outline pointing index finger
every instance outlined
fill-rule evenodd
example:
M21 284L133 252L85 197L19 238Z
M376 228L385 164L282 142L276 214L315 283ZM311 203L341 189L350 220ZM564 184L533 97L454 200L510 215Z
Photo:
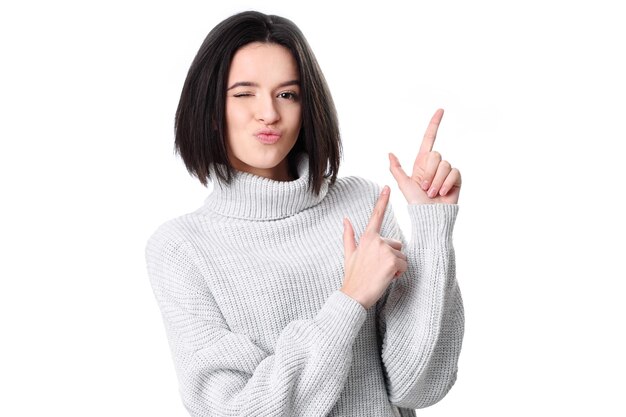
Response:
M386 185L385 185L374 207L373 211L365 231L379 233L381 229L385 211L389 200L390 188Z
M422 155L432 151L433 146L436 138L437 133L444 111L443 109L438 109L432 117L427 128L422 141L419 152L419 155Z

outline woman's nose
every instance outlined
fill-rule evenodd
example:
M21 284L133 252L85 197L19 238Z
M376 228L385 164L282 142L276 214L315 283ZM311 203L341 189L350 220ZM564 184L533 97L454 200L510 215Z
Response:
M273 124L279 120L280 116L276 108L276 104L274 101L273 97L259 97L259 102L257 110L257 120L261 121L266 124L269 125Z

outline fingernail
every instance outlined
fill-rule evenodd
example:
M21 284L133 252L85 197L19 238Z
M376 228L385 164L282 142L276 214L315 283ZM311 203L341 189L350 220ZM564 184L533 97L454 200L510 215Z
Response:
M429 184L428 180L424 180L421 185L423 190L426 191L428 189L429 185Z
M433 197L436 195L436 190L435 188L431 188L428 192L428 196L432 198Z
M384 195L389 194L389 190L390 190L388 186L385 185L382 191L383 196Z
M445 196L448 190L444 187L442 187L440 191L440 194L443 196Z

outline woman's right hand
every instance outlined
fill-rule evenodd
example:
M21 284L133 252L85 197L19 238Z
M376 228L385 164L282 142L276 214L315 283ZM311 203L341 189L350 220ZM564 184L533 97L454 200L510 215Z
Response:
M401 241L381 237L380 232L385 211L389 198L390 187L385 186L380 195L368 224L357 247L354 234L354 230L349 220L345 217L343 238L344 244L344 263L345 275L343 284L340 290L360 303L367 309L374 305L384 293L390 283L407 269L407 258L401 251Z

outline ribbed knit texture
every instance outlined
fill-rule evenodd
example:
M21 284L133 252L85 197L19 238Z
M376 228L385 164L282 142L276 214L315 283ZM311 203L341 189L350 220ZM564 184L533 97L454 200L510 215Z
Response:
M181 397L191 416L415 416L414 409L429 406L442 398L455 382L464 326L463 305L456 280L452 234L458 205L407 205L412 226L412 241L407 243L388 205L380 235L401 240L408 259L409 270L393 282L376 305L367 310L359 303L339 290L344 279L343 216L350 218L358 241L368 222L382 187L359 177L339 178L332 187L326 180L318 197L308 190L308 160L303 154L298 161L298 180L280 182L237 171L230 186L218 182L200 209L169 221L160 226L149 239L146 248L148 274L163 317L179 381Z

